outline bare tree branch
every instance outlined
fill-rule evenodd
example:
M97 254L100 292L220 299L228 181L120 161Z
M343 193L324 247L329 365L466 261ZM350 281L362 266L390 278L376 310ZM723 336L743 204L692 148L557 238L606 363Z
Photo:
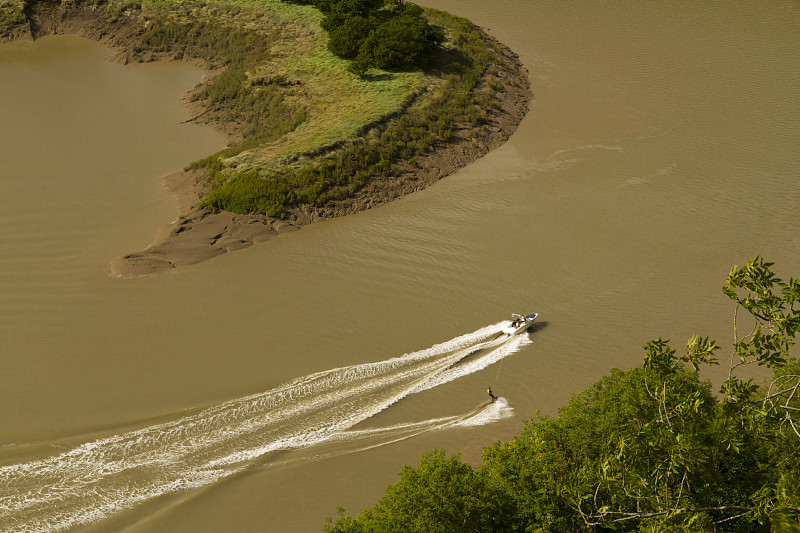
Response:
M736 510L745 511L744 515L755 510L755 507L751 507L734 505L723 505L725 506L707 507L701 507L685 508L647 513L629 513L618 511L614 511L603 513L596 515L588 515L590 519L598 520L594 522L585 521L586 525L601 526L636 519L648 518L670 514L680 514L692 512L702 512L719 511ZM620 518L616 518L612 520L600 520L607 516L620 516ZM585 517L585 513L580 513Z

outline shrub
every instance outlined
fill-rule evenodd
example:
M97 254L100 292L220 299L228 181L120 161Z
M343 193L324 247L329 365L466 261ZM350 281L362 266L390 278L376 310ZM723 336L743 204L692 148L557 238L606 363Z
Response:
M356 15L345 19L341 25L332 28L329 32L329 38L328 47L335 55L347 59L354 59L358 54L360 48L374 26L369 20L360 15Z
M289 185L278 176L263 177L258 175L257 170L240 173L225 183L223 187L212 190L200 206L210 208L214 211L223 210L242 213L260 212L273 217L281 217L285 212L285 205L293 200L294 194Z
M11 28L23 24L28 21L24 11L24 1L12 0L0 2L0 30L4 26Z
M434 29L420 16L403 14L380 25L363 43L359 52L360 57L368 58L370 65L382 69L412 69L428 64L432 58L437 45L445 38L442 33Z

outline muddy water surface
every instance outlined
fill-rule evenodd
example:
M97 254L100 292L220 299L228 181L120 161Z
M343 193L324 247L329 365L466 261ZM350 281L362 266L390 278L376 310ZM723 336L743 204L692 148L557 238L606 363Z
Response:
M508 144L431 188L377 210L315 225L252 248L162 276L125 280L108 277L108 260L147 243L158 225L178 215L159 187L159 176L222 146L225 141L204 129L188 126L178 97L201 77L196 70L176 65L121 67L103 62L107 50L70 37L0 47L1 203L0 310L3 368L0 374L0 458L9 476L35 470L66 482L90 478L101 496L82 493L64 501L71 524L90 519L80 509L121 509L77 531L317 531L340 504L352 512L375 502L403 464L438 446L476 460L482 446L513 435L538 410L548 414L612 368L639 364L642 344L659 335L679 343L695 332L729 342L731 309L719 289L729 268L757 252L776 262L784 275L800 275L800 157L796 148L800 129L800 30L797 3L679 2L663 5L620 2L614 4L511 1L501 9L487 2L436 0L424 4L468 17L515 50L530 71L535 98L528 116ZM539 329L518 344L490 345L494 326L513 311L541 313ZM66 523L22 489L9 496L29 523ZM487 384L503 399L494 409L482 406Z

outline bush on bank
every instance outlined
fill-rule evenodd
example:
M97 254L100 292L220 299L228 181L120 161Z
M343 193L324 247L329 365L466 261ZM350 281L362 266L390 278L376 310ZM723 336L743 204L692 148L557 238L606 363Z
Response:
M22 0L4 0L0 2L0 35L2 35L2 29L4 28L9 32L25 23L27 19L24 12L25 2Z
M643 365L626 371L616 370L570 400L556 418L538 417L529 421L515 439L483 449L483 464L475 469L440 450L423 456L417 468L406 467L378 504L354 519L340 509L337 521L329 521L325 531L341 533L397 531L522 532L606 531L683 532L800 532L800 360L790 355L800 328L800 279L784 282L773 273L771 265L757 256L729 273L723 291L735 302L734 323L739 334L732 347L728 378L715 396L709 382L700 380L698 371L716 363L716 342L693 336L680 354L660 338L647 343ZM735 369L750 363L768 367L773 375L762 386L736 376Z

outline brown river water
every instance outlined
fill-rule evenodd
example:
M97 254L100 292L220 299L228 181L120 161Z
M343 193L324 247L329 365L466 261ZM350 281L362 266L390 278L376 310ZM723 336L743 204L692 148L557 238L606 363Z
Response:
M775 262L782 276L800 275L800 8L796 1L616 2L426 0L422 3L467 17L516 51L529 70L535 96L530 112L508 144L431 187L382 208L314 225L248 249L163 275L122 280L108 275L111 258L145 247L160 225L178 216L160 177L224 146L224 138L205 127L182 124L189 116L179 99L203 74L178 63L123 66L107 63L108 49L75 36L0 46L0 527L4 531L246 532L319 530L340 504L353 514L376 502L404 464L416 464L421 453L440 447L477 463L482 446L512 437L535 412L550 414L612 368L639 364L644 342L661 335L679 345L696 332L730 346L732 307L720 291L727 270L758 253ZM511 312L541 313L533 335L501 343L491 338ZM485 388L491 384L501 400L487 407Z

